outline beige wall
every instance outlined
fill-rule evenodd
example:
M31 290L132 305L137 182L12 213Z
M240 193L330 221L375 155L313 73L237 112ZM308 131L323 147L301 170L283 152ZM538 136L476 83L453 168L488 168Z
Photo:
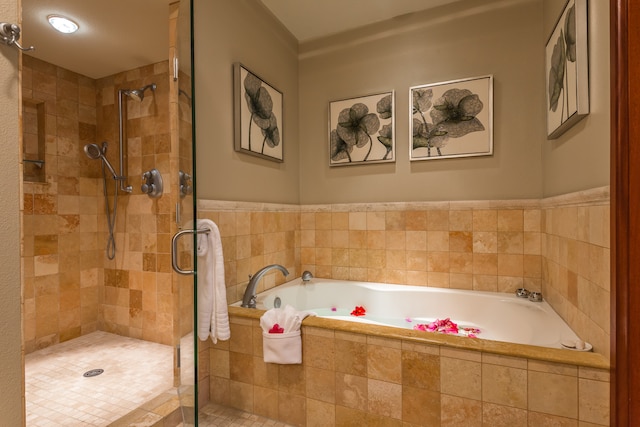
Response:
M0 364L0 387L2 394L0 401L0 412L3 421L6 425L19 426L23 424L23 387L21 353L20 247L19 224L20 213L19 192L20 178L19 155L19 123L18 119L19 105L18 55L17 50L1 45L0 50L0 111L0 142L3 154L0 158L0 172L1 180L4 184L0 189L0 241L2 241L2 251L0 255L0 265L2 265L2 279L0 283ZM1 0L0 5L0 15L4 21L18 23L18 2L14 0Z
M389 21L299 45L256 2L245 0L237 2L196 2L196 58L199 198L208 199L295 203L327 203L527 198L547 197L609 184L609 87L608 4L590 0L589 42L591 114L558 139L547 142L545 128L545 84L543 47L565 0L484 0L471 6L451 5ZM494 75L494 156L415 162L408 161L409 148L408 91L410 86L490 74ZM389 90L396 91L396 163L329 168L327 141L327 113L329 101ZM281 165L237 153L233 149L232 79L231 63L238 60L285 93L285 162Z
M449 6L395 19L300 46L301 203L323 203L528 198L541 196L541 163L540 142L544 135L542 60L540 40L542 36L542 4L539 0L489 1ZM419 85L490 74L494 75L494 156L409 162L409 87ZM329 101L389 90L396 90L396 164L367 165L330 168L327 144L327 109Z
M543 165L543 193L545 197L607 185L610 181L610 95L609 2L598 0L588 0L589 18L589 65L590 111L589 115L556 140L545 141L542 145ZM563 8L566 0L544 0L544 30L543 39L545 44Z
M298 77L297 42L266 10L259 1L251 0L216 1L195 1L195 25L197 29L195 36L196 121L198 197L206 199L261 201L295 203L299 202L298 97ZM233 62L239 62L284 94L283 139L284 163L278 163L235 152L233 146L233 89L232 66Z

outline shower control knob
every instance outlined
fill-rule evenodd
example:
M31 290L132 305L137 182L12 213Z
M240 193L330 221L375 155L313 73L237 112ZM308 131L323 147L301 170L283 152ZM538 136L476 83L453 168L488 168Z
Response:
M148 171L143 173L142 176L143 184L141 185L141 189L142 193L149 195L149 197L154 198L158 198L162 195L163 191L163 183L162 178L160 172L156 169L152 169Z
M181 170L179 172L179 179L180 197L184 197L193 193L193 188L191 184L192 178L189 174Z

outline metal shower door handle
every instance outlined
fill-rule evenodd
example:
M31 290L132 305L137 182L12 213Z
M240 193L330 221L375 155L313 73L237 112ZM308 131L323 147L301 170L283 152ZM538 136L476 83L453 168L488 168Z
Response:
M185 234L200 234L202 233L207 234L211 231L207 229L196 229L198 230L190 229L186 229L178 232L173 236L172 241L172 267L177 274L187 275L191 275L195 274L195 270L183 270L178 264L178 249L177 244L180 237Z
M195 234L197 230L187 229L178 232L173 236L172 241L172 267L176 273L184 275L191 275L195 274L195 270L182 270L178 264L178 250L177 243L178 245L178 240L182 235L187 234Z

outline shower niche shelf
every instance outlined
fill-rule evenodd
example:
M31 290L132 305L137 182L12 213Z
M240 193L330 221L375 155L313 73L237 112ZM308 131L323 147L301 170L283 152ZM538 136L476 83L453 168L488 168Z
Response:
M45 102L28 99L23 99L23 177L25 182L46 182L45 163L44 159L45 153L45 119Z

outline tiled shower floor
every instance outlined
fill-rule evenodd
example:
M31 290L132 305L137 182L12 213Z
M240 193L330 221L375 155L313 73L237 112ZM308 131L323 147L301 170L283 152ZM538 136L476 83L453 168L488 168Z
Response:
M28 354L25 358L25 383L27 427L92 426L106 426L124 417L161 393L172 393L173 379L173 354L170 346L130 338L99 331ZM229 427L252 426L284 427L286 424L234 409L210 403L200 410L199 427ZM193 372L193 355L192 334L181 339L182 366L188 371L183 373L183 383L188 384ZM104 373L93 377L83 377L84 373L93 369L104 369Z
M28 427L79 426L105 426L130 412L155 396L173 387L173 352L170 346L120 336L99 331L25 355L25 371L26 419ZM93 369L105 369L103 374L93 377L83 377L84 373Z

